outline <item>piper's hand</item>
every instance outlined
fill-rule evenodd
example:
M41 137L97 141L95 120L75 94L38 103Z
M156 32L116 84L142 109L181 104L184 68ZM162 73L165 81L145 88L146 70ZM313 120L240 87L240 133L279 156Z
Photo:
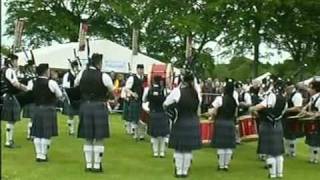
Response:
M136 93L132 93L132 95L134 98L138 98L138 94Z
M257 111L256 110L255 106L251 106L250 108L249 106L249 112L253 113Z
M208 113L209 115L213 115L214 113L214 108L210 108L209 110L208 108Z
M162 105L164 111L165 110L166 111L168 107L164 105Z

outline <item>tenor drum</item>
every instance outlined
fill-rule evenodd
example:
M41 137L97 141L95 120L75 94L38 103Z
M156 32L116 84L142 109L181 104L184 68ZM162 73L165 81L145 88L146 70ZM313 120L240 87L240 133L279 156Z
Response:
M173 77L173 69L171 65L172 64L153 64L151 70L151 71L148 76L148 84L151 85L154 77L156 76L160 76L165 80L164 84L165 84L167 88L171 88L172 87Z
M254 117L250 115L244 115L246 116L241 116L238 118L239 126L240 136L241 140L245 141L248 140L257 140L258 138L258 134L256 121Z
M201 140L203 144L210 144L213 138L214 130L214 122L209 120L202 120L201 119L200 124Z

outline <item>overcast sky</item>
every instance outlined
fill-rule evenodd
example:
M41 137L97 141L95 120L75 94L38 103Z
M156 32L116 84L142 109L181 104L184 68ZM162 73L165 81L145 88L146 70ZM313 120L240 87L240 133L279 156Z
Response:
M262 56L266 56L266 54L270 54L270 53L274 54L273 56L260 58L261 63L265 63L269 61L272 65L273 64L284 62L282 61L291 57L290 56L289 53L285 52L281 52L280 56L278 53L278 50L269 48L264 44L262 44L260 48L261 52L260 52ZM2 40L2 44L7 46L11 46L13 42L13 38L11 37L7 37L3 35L5 31L6 25L4 24L6 17L6 8L4 5L5 0L1 0L1 18L2 16L1 23L2 32L1 36ZM211 42L206 45L206 47L209 47L213 49L212 55L214 56L216 63L222 63L227 62L231 58L229 57L222 57L218 55L225 49L221 47L214 42ZM246 55L245 56L251 59L253 59L253 57L252 53L250 53Z

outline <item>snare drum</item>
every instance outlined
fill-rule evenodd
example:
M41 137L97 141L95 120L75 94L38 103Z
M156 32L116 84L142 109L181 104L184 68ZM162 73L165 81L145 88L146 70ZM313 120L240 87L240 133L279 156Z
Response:
M200 124L201 140L203 144L210 144L213 138L214 130L214 122L212 121L206 120L202 120L201 119Z
M238 117L239 126L240 136L241 140L245 140L243 141L250 140L257 140L258 138L258 134L256 121L254 117L250 115L244 115L246 116L242 116Z
M284 121L283 126L284 124L284 132L285 138L289 138L288 139L292 138L296 138L303 137L304 135L304 123L297 118L285 118Z
M304 130L306 134L315 134L319 133L320 129L320 126L319 121L315 120L307 120L309 121L305 121L304 124Z

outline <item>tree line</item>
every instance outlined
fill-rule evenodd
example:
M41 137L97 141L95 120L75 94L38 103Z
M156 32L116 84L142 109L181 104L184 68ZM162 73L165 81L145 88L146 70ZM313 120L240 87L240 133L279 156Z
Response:
M193 43L193 53L196 60L195 68L201 77L214 76L219 77L226 74L239 77L239 72L243 78L254 77L266 71L270 71L283 76L291 76L295 74L294 70L307 64L309 68L302 69L298 73L298 77L303 78L304 73L315 74L320 71L313 66L319 66L320 42L320 0L160 0L38 0L8 0L6 4L7 8L6 35L14 35L14 21L19 18L26 18L27 20L24 36L25 43L38 47L44 45L50 45L53 41L60 42L78 42L79 25L83 14L88 15L89 31L90 36L105 38L125 46L132 47L133 32L137 32L138 39L137 51L147 54L164 62L174 62L175 66L182 67L187 56L186 51L189 41ZM261 53L260 47L262 43L280 51L284 50L290 53L292 60L276 66L262 65L259 60ZM215 60L211 53L213 49L205 45L213 41L226 48L221 55L230 55L239 58L233 58L229 65L215 65ZM240 57L249 52L253 54L253 62ZM238 67L232 69L233 62L241 62Z

